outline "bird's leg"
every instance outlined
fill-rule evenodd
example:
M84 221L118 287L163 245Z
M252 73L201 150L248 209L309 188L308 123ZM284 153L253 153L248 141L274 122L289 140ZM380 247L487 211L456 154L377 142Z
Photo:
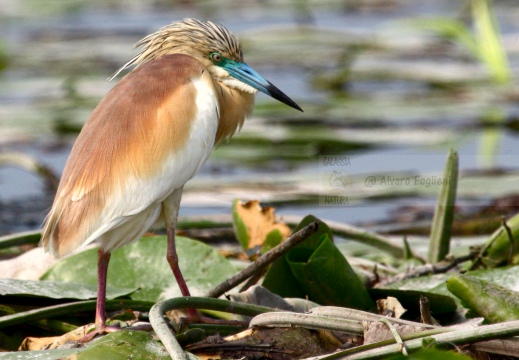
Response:
M184 278L178 264L178 257L176 252L175 239L175 227L170 225L167 228L168 245L167 254L167 260L172 270L183 296L191 296ZM199 322L209 324L221 324L245 326L245 328L248 324L247 322L230 320L213 319L201 316L197 309L187 308L189 318L184 320L183 324L188 324L194 322Z
M166 198L162 204L163 206L163 215L166 222L167 234L167 260L172 270L183 296L190 296L190 293L184 278L179 267L178 258L175 241L175 231L183 188L183 187L176 189ZM193 319L199 319L200 317L199 313L194 309L187 309L190 317Z
M99 248L98 253L98 284L97 299L95 321L95 330L99 332L103 331L105 327L106 317L106 286L108 266L111 255L111 252L106 252Z
M172 194L162 203L163 207L163 215L166 222L168 243L167 254L167 260L172 270L183 296L190 296L190 293L184 278L179 267L175 241L175 230L179 209L182 192L182 187L174 190ZM211 323L222 324L243 325L243 322L239 322L202 317L196 309L188 308L189 318L185 321L186 323L195 322Z
M96 335L118 330L117 328L111 327L107 327L105 323L106 321L106 286L108 266L111 254L110 252L106 252L99 248L98 253L98 284L97 297L95 321L95 328L78 341L84 343L93 339Z
M184 278L179 267L178 260L178 256L176 251L175 238L175 227L172 225L168 225L167 230L167 240L168 238L167 247L167 260L172 270L180 289L183 296L191 296L188 288ZM199 318L200 316L195 309L187 309L189 314L193 318Z
M172 270L176 280L180 288L181 292L183 296L191 296L178 264L178 256L176 251L175 236L175 229L173 226L169 226L167 230L168 243L167 254L167 260Z

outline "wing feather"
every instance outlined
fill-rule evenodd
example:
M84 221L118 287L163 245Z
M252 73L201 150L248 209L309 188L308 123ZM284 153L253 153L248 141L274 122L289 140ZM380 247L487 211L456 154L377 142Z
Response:
M136 239L115 239L117 232L113 230L124 225L127 229L120 234L141 233L128 230L133 222L138 226L147 226L158 214L156 207L175 189L180 187L195 174L208 157L214 144L218 123L218 103L212 79L201 63L189 56L177 54L165 56L147 63L128 74L112 89L96 108L80 133L65 167L53 206L47 218L42 237L43 247L57 256L62 256L82 245L99 239L106 248L116 244L120 245ZM112 239L102 237L109 232ZM144 212L149 216L139 216Z

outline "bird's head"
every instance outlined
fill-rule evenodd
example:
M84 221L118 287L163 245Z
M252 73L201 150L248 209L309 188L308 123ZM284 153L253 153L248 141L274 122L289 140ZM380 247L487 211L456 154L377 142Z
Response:
M231 88L250 93L254 93L258 90L298 110L303 111L295 102L244 62L242 48L235 36L222 25L218 25L209 21L205 22L194 19L185 19L166 26L140 40L135 46L143 48L141 52L119 69L112 77L131 65L139 65L162 56L172 54L185 54L193 57L205 65L215 80L220 82Z

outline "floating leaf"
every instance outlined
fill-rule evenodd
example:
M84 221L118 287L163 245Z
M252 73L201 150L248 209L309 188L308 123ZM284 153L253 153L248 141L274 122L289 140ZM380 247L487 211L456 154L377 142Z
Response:
M116 331L86 344L85 347L70 349L61 349L38 351L24 351L13 353L4 353L0 354L0 359L17 359L22 360L37 359L44 360L73 359L81 360L94 359L114 360L165 359L170 359L170 357L160 342L156 341L149 333L141 331Z
M109 265L107 282L109 290L112 286L120 287L139 288L141 289L130 296L135 300L156 301L181 295L181 293L166 259L167 239L163 236L143 238L132 244L123 247L113 252ZM185 279L193 295L202 294L236 273L234 267L212 247L197 241L183 237L176 236L176 244L180 266ZM97 284L97 249L90 249L64 259L55 264L42 278L46 280L53 280L69 282L79 282L92 285Z
M97 286L93 285L53 281L39 281L10 279L0 279L0 295L5 296L29 296L44 297L56 299L76 299L80 300L95 299L97 296ZM107 299L112 299L130 294L136 291L138 288L125 288L109 287L107 293Z
M495 323L515 320L519 320L519 292L513 291L501 286L470 276L458 274L448 278L446 285L448 290L460 299L463 305L486 319L489 323Z
M141 331L118 331L107 335L92 343L88 348L77 355L77 360L102 359L124 360L129 359L170 359L170 356L164 348L161 343L153 339L151 334Z
M265 244L265 250L273 248L290 235L290 228L282 222L277 222L275 218L275 209L272 207L261 207L258 200L252 200L244 203L237 199L233 203L233 223L236 236L243 249L250 249L258 246L263 247Z

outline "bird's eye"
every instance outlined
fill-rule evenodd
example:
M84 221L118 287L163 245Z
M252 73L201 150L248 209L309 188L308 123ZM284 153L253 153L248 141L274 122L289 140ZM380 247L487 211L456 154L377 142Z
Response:
M219 53L215 52L211 54L210 57L211 60L216 63L221 62L223 58L222 57Z

